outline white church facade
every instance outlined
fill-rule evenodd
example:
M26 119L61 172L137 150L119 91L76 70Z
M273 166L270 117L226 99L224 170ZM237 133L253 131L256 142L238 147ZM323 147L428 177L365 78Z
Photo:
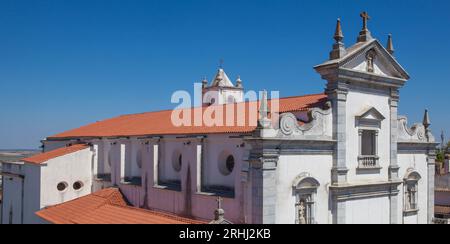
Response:
M373 37L367 27L368 14L362 13L363 25L356 44L348 48L344 47L340 19L337 24L334 43L329 60L313 68L327 81L325 93L279 99L279 118L269 115L274 102L265 96L256 104L257 125L212 126L174 126L171 122L172 110L122 116L102 121L46 138L42 141L44 153L3 167L4 185L2 223L56 223L56 218L62 211L46 214L41 213L55 205L61 207L74 200L112 187L119 190L130 207L167 213L195 220L213 221L219 195L223 200L222 207L229 222L239 224L432 224L434 213L435 142L430 129L430 119L427 111L422 122L409 127L406 118L398 114L401 89L410 77L396 60L391 36L386 47ZM203 81L204 104L200 111L216 105L244 103L244 89L240 78L233 85L223 69L220 69L212 82Z

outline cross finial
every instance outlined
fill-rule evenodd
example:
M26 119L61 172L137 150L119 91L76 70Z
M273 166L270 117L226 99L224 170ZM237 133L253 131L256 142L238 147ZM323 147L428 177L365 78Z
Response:
M359 34L357 41L358 42L366 42L372 40L372 37L370 32L368 29L368 21L370 18L370 17L367 12L363 11L360 15L363 20L363 27Z
M363 30L367 30L368 29L367 22L368 24L368 20L370 20L370 17L366 11L365 11L360 14L360 15L363 20Z
M219 68L222 69L223 67L224 61L225 60L221 59L219 61Z

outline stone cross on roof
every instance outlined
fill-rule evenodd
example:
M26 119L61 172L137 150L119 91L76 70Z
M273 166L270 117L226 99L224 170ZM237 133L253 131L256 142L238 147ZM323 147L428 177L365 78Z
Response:
M365 11L360 14L360 15L363 20L363 30L368 30L368 26L367 24L369 19L370 21L370 17L367 12L366 13Z
M216 200L218 204L218 209L222 209L222 206L223 198L219 196Z
M216 201L217 201L218 205L218 207L214 212L214 220L209 223L211 224L232 224L232 223L224 218L225 212L222 208L222 206L223 198L219 196Z
M370 17L367 12L362 12L360 15L363 20L363 27L360 33L359 34L357 41L360 42L366 42L373 39L372 38L370 31L368 29L368 21L370 18Z

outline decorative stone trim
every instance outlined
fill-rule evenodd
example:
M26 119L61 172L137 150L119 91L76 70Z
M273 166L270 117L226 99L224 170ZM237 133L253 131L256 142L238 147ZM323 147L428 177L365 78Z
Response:
M407 118L403 116L399 116L398 121L398 141L401 142L428 142L428 140L426 136L426 132L425 128L423 124L416 123L410 128L408 127L408 123Z
M383 182L364 184L357 184L335 185L331 185L329 188L334 197L338 201L343 201L359 199L378 197L389 196L397 196L400 192L397 187L402 184L402 181L390 181L388 182Z
M309 136L325 136L327 133L326 128L326 124L328 121L327 116L331 115L331 103L328 102L326 106L327 107L326 111L319 108L313 108L308 114L308 123L303 125L299 125L297 117L291 113L285 113L281 115L279 125L280 130L279 137L286 136L294 136L298 137Z

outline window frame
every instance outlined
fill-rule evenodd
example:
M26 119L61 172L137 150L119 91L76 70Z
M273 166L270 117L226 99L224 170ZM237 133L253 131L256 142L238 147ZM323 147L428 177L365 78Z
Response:
M420 210L419 203L419 183L421 179L421 177L419 173L413 170L409 170L407 174L404 179L403 189L404 193L403 200L403 210L405 214L412 213L416 213Z
M307 174L302 174L298 177L297 177L292 186L293 188L293 193L296 197L295 206L295 224L312 224L317 224L316 217L317 202L316 201L317 196L317 192L320 186L320 184L316 179L312 177ZM304 223L300 219L300 205L302 201L306 203L305 210L304 208L306 218Z
M358 142L359 146L358 161L358 169L381 169L379 161L379 129L369 128L360 128L358 131L359 140ZM373 133L373 146L372 150L374 153L374 155L363 155L363 138L364 132L369 132Z

